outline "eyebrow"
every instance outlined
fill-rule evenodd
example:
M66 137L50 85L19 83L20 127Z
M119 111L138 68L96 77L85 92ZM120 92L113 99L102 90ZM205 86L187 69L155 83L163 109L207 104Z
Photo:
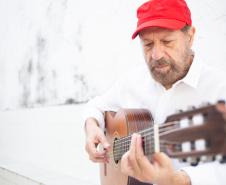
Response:
M149 39L141 39L144 41L149 41L147 42L152 41L154 40Z
M169 33L169 34L162 36L161 39L165 39L164 38L173 36L173 35ZM154 41L152 39L144 38L146 39L141 39L146 42Z

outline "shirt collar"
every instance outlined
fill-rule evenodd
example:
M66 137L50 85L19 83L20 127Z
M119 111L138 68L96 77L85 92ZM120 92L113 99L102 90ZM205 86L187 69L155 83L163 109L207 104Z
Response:
M201 74L202 67L203 65L201 61L200 61L198 57L195 56L189 71L188 73L183 80L183 82L189 85L195 89L197 88L198 84Z

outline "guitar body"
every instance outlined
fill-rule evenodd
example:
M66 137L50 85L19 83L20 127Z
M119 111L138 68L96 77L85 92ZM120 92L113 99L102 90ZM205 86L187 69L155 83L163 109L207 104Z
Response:
M115 160L114 155L114 151L118 150L117 149L115 145L114 147L114 141L120 138L131 135L144 129L152 127L153 121L151 114L148 110L142 109L122 109L117 112L118 113L112 112L106 112L105 121L106 133L106 137L108 141L111 145L112 146L110 150L108 150L109 156L110 156L109 163L110 164L105 164L101 163L100 166L100 171L101 185L147 185L147 183L143 183L133 178L123 174L121 171L120 166L121 161L119 160Z

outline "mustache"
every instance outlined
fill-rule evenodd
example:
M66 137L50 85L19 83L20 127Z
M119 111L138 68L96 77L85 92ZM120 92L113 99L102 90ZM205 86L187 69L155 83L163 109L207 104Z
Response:
M151 59L149 63L149 67L152 69L155 67L166 65L174 66L172 65L174 64L172 59L165 60L167 59L164 58L162 58L158 60Z

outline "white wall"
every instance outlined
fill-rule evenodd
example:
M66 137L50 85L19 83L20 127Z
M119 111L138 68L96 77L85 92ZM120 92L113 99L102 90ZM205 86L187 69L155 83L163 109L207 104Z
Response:
M136 25L136 8L147 0L116 0L112 1L108 0L84 0L80 1L76 0L1 0L0 5L0 47L1 51L0 56L0 109L11 109L44 105L61 104L69 100L76 102L83 102L104 91L120 76L129 69L144 63L139 43L139 39L132 41L131 36L135 29ZM226 53L224 48L226 44L226 15L225 17L226 4L226 0L187 0L192 13L193 24L197 29L194 48L204 61L214 66L225 70L226 64L224 61L226 57Z
M98 166L89 161L84 148L85 137L79 115L83 105L73 106L62 106L17 110L24 107L28 107L58 104L63 104L70 99L75 102L82 102L104 91L120 76L129 69L144 64L144 62L139 43L139 39L131 40L132 34L136 26L136 9L144 0L81 0L1 0L0 7L0 110L13 109L13 110L0 112L0 155L44 168L92 183L99 184ZM196 28L194 48L197 54L207 63L226 71L226 54L225 50L226 40L226 0L186 0L192 12L193 24Z
M80 120L80 113L84 105L71 105L69 106L43 107L43 108L28 109L12 111L0 112L0 167L7 167L11 170L15 170L15 165L18 174L27 175L22 173L27 169L27 165L32 165L45 171L51 171L66 176L82 181L89 183L91 185L99 185L99 166L88 159L88 155L85 151L85 133ZM39 182L44 178L40 175L41 171L35 170L40 179L33 179ZM50 174L48 179L46 174L42 174L49 180L52 180ZM28 173L28 176L35 173ZM59 182L59 178L54 177ZM23 164L27 164L25 168ZM66 181L64 184L67 185Z

